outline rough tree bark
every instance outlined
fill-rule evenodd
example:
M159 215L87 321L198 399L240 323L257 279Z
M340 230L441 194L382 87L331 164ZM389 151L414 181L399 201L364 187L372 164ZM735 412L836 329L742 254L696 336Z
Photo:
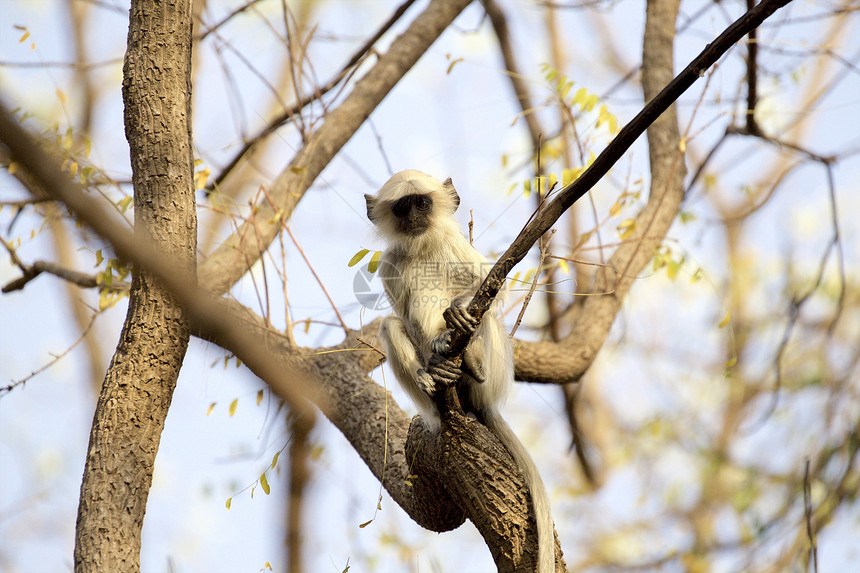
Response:
M103 384L95 412L80 495L74 559L76 571L139 571L141 529L160 437L190 335L188 321L169 293L147 272L136 267L130 293L128 311L120 339ZM133 175L136 240L152 245L174 261L180 271L193 277L196 266L196 222L191 135L191 100L190 67L192 21L190 0L132 0L127 52L124 67L123 93L126 136L129 142Z

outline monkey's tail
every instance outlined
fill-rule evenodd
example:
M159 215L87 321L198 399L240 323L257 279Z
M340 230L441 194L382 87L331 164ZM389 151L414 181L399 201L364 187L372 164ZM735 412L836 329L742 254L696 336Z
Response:
M538 540L538 573L553 573L555 569L555 547L554 530L547 491L538 471L531 457L516 435L501 416L491 409L486 409L482 412L485 425L491 430L502 443L523 472L531 497L536 520Z

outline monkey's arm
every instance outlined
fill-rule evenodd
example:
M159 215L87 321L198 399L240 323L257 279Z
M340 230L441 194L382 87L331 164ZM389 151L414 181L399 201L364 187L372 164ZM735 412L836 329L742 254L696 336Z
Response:
M380 333L386 352L388 362L401 386L419 410L426 421L432 425L434 421L438 424L438 413L432 399L435 392L437 383L445 385L455 382L460 377L460 371L447 361L435 361L425 367L420 360L413 342L409 336L402 320L395 316L389 316L381 322Z
M458 331L465 335L470 337L470 341L463 355L463 364L466 371L479 383L486 381L486 375L483 362L484 347L485 343L481 336L473 335L481 322L466 311L469 299L464 297L456 299L449 308L444 311L443 316L449 329L438 336L431 343L431 347L434 352L444 356L449 352L452 331Z

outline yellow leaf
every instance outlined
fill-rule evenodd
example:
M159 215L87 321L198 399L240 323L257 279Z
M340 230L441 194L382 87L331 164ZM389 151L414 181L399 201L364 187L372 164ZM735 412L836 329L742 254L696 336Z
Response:
M693 284L697 282L701 279L703 274L701 268L698 268L693 274L690 279L690 284Z
M566 77L562 75L562 77L559 81L557 90L561 98L565 99L574 85L574 82L568 81Z
M27 40L30 36L30 32L28 31L26 31L19 39L18 43L22 43Z
M673 260L668 263L667 269L667 275L670 280L674 280L677 276L681 266L682 261L677 261Z
M264 564L263 568L269 570L273 570L272 566L271 566L270 562L266 561Z
M686 138L682 138L679 143L679 149L683 154L686 150Z
M370 252L369 249L361 249L352 257L348 263L348 267L351 267L355 265L359 262Z
M278 461L279 457L280 451L274 455L270 468L273 469L274 469Z
M78 163L74 161L72 161L69 166L69 169L70 175L74 177L77 173L78 169Z
M571 106L579 104L582 108L583 103L586 99L588 95L588 91L584 88L580 88L575 94L571 102Z
M610 114L608 117L608 126L610 134L617 134L618 130L617 118L613 115Z
M563 273L570 275L570 269L568 264L566 260L562 259L559 259L558 262L559 267Z
M230 417L234 416L234 415L236 411L238 402L238 398L235 398L231 403L228 409L228 412Z
M304 333L307 334L309 333L310 325L310 319L309 319L305 321Z
M718 328L722 328L724 327L730 322L731 318L730 310L727 310L725 315L724 317L718 325Z
M213 411L216 404L216 402L212 402L209 406L206 413L206 416L209 416L212 412Z
M120 200L117 204L119 208L121 213L125 213L130 205L133 199L130 195Z
M633 233L636 227L636 223L635 219L629 218L623 221L618 225L617 230L621 239L624 240L630 237Z
M103 260L103 257L102 250L100 249L96 251L96 262L95 266L97 267L101 264Z
M364 528L371 523L372 523L373 520L368 520L368 521L363 523L359 525L359 528Z
M577 251L588 242L593 235L595 231L594 229L580 235L573 249L574 253Z
M257 393L256 400L256 404L258 407L261 403L263 399L264 395L264 391L261 388Z
M562 172L562 182L565 186L570 184L578 178L582 174L583 170L582 168L565 168Z
M201 170L194 173L195 189L203 189L206 185L208 181L208 178L211 172L209 168L205 168Z
M608 113L606 106L602 105L600 109L599 108L598 118L596 122L596 128L606 122Z
M610 209L609 211L609 215L613 217L618 215L620 212L622 208L622 198L619 197Z
M261 474L260 479L260 483L263 490L266 495L270 495L270 487L268 482L266 476L265 472Z
M232 497L229 498L228 497L225 503L225 506L228 511L231 509L232 499Z
M368 271L371 273L375 273L378 267L379 262L381 258L382 251L376 251L373 255L368 265Z
M59 88L56 89L56 94L61 103L64 104L67 102L67 97L65 93Z

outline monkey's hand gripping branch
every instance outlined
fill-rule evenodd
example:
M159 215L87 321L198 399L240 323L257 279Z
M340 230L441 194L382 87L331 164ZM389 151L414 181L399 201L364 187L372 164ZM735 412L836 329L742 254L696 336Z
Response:
M449 329L431 341L431 348L434 354L430 357L427 370L420 373L421 381L425 391L433 398L443 419L452 411L464 414L456 389L458 381L463 377L463 366L467 367L478 381L483 381L483 367L478 363L470 360L470 355L466 351L466 346L480 323L480 318L475 318L465 307L455 304L444 311L443 316ZM458 350L455 346L455 341L461 345Z

